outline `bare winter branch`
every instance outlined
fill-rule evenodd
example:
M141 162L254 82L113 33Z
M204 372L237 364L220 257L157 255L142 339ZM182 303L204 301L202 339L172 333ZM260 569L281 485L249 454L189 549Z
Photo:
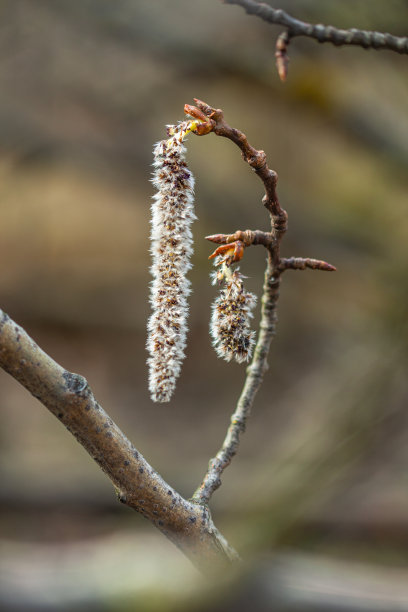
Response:
M408 54L408 37L400 37L394 36L388 33L383 33L372 31L361 30L354 28L348 30L336 28L330 25L316 24L312 24L296 19L281 9L276 9L267 4L259 2L255 0L224 0L225 3L238 5L245 9L248 14L253 14L270 23L280 25L286 27L289 39L298 36L304 36L315 39L320 43L328 42L337 46L348 45L353 45L362 47L366 49L387 49L402 54Z
M201 484L192 499L207 504L212 494L221 485L221 475L237 452L241 435L244 431L256 394L260 387L267 367L267 359L271 342L275 332L277 317L276 312L280 283L280 244L287 227L287 213L280 205L276 189L278 174L267 166L265 152L250 145L245 134L235 128L230 127L225 121L223 111L212 107L202 101L194 99L198 109L213 122L212 133L229 139L239 147L243 158L253 169L264 185L265 195L262 201L271 216L271 232L238 231L230 235L215 235L207 238L217 243L227 244L241 240L246 247L252 244L263 244L268 250L268 256L263 291L260 330L252 361L247 370L248 374L223 444L216 456L210 460L208 470Z
M241 150L243 159L247 162L264 183L265 193L263 200L264 205L270 213L273 219L273 224L272 231L282 235L286 231L287 219L287 213L281 208L277 194L276 187L278 178L277 173L269 168L266 162L266 153L262 150L258 150L249 144L248 140L245 134L237 129L229 126L224 119L224 115L222 110L213 108L201 100L195 99L197 107L208 117L213 120L214 126L212 130L215 134L229 139L237 145Z
M281 273L287 268L304 269L309 266L317 269L334 270L334 266L318 260L294 258L288 259L280 259L280 245L287 228L287 213L280 205L276 189L278 174L267 166L265 151L259 151L250 145L245 134L225 123L223 110L213 108L201 100L194 99L199 111L212 122L212 130L216 135L228 138L240 148L243 158L253 169L263 182L265 190L263 202L270 215L271 223L271 231L267 232L247 230L243 231L239 230L232 234L215 234L206 238L218 244L235 246L234 255L230 255L231 262L239 260L242 256L243 247L258 244L264 245L268 252L268 257L263 290L261 316L258 339L251 364L247 370L247 375L241 395L239 399L222 446L214 458L210 460L208 469L201 484L194 494L193 499L201 503L208 504L211 496L221 483L221 475L237 452L241 435L244 431L257 392L261 386L264 374L268 367L267 360L271 342L275 333ZM218 254L226 247L220 247L214 254ZM188 107L190 113L195 107Z

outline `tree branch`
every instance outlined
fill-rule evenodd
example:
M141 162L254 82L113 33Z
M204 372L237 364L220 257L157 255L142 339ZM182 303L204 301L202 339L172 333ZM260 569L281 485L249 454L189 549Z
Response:
M245 429L255 397L267 368L267 359L277 320L276 310L282 272L288 268L303 269L307 267L329 270L334 267L318 260L296 258L280 259L280 245L287 228L287 213L280 205L276 190L277 174L267 166L265 153L252 147L243 133L227 124L222 111L211 107L202 101L195 100L197 107L186 106L186 111L201 119L197 135L204 135L211 132L231 140L240 148L243 157L263 182L265 190L263 202L271 218L271 232L241 230L229 235L220 234L208 237L215 242L240 244L242 253L245 246L262 244L268 252L263 291L260 328L252 362L248 368L246 380L223 444L216 456L210 461L209 468L201 484L190 501L184 499L159 476L98 404L87 382L82 376L68 372L38 347L25 331L0 310L0 365L35 396L59 419L104 471L115 486L119 500L144 516L185 553L196 566L208 573L238 559L238 555L214 526L207 506L212 493L220 486L222 473L237 452L241 434Z
M215 243L225 245L240 241L244 247L255 245L261 245L269 249L273 241L271 233L258 230L253 231L251 230L238 230L231 234L218 234L205 237L206 239ZM291 257L289 258L281 258L278 267L279 271L282 272L288 269L303 270L307 268L328 271L337 271L334 266L322 260L298 257ZM214 254L209 257L213 258Z
M271 232L239 230L232 234L216 234L206 238L220 244L230 244L238 241L244 246L260 244L268 250L268 257L264 280L261 315L258 339L251 364L248 368L246 380L235 410L231 417L230 425L223 443L215 457L210 460L208 469L201 484L195 492L192 499L206 505L214 492L221 484L221 475L237 452L241 435L245 430L256 394L260 387L267 367L267 359L272 339L275 333L281 273L288 268L301 269L308 267L316 269L335 270L334 266L318 260L297 258L280 259L280 245L287 228L288 215L280 204L277 193L277 173L267 166L265 152L250 145L246 136L238 130L229 126L225 121L222 109L214 109L203 101L195 99L196 105L208 123L203 135L211 132L231 140L241 149L243 159L251 166L264 185L265 193L262 202L270 214ZM194 107L186 105L186 112L197 114Z
M192 499L207 505L211 496L221 483L221 475L237 452L241 434L245 431L246 425L256 394L260 387L267 367L267 359L271 342L275 332L277 318L276 311L280 282L280 244L287 227L287 214L280 204L276 189L278 175L267 166L265 152L250 145L244 133L230 126L225 122L222 110L213 108L201 100L194 99L197 106L204 115L210 118L214 134L230 139L241 149L242 156L263 182L265 191L265 195L262 201L271 216L271 233L247 231L246 238L243 232L235 232L243 241L255 243L255 240L267 247L268 255L263 291L261 319L258 339L251 364L247 370L247 376L223 444L215 457L210 460L208 469L201 484L194 494ZM223 242L224 235L219 235L219 242Z
M97 402L85 378L66 370L45 353L28 335L25 331L0 310L0 366L20 383L47 407L75 437L111 480L116 490L119 501L143 515L165 535L201 570L208 573L238 559L238 555L229 545L214 525L207 508L186 500L168 485L131 443Z
M362 47L366 49L372 48L377 50L386 49L402 54L408 54L408 37L400 37L394 36L388 33L383 33L372 31L361 30L353 28L348 30L338 29L330 25L326 26L322 24L312 24L298 20L281 9L274 9L270 5L252 0L223 0L227 4L235 4L241 6L249 14L253 14L270 23L284 26L287 30L289 39L298 36L304 36L315 39L320 43L328 42L337 46L348 45L354 45Z

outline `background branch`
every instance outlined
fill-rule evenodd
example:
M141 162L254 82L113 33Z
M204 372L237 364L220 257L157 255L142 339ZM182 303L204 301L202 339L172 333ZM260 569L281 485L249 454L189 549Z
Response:
M262 384L263 376L267 368L267 359L271 342L275 332L277 318L276 309L279 295L280 277L279 263L280 259L280 244L287 227L287 213L280 205L276 189L278 174L267 166L265 152L250 145L244 133L230 126L225 122L222 110L213 108L202 101L195 99L198 108L214 122L213 131L216 135L228 138L240 148L244 160L248 163L263 182L265 190L263 202L270 215L271 221L271 232L266 240L266 233L259 233L268 251L268 257L263 290L261 318L258 339L242 392L232 417L223 445L214 458L210 460L208 469L200 486L194 494L193 499L207 504L212 494L221 484L221 475L237 452L241 435L244 431L257 392Z
M274 24L278 24L286 27L290 38L298 36L304 36L315 39L320 43L328 42L337 46L348 45L353 45L365 48L382 49L386 49L403 54L408 54L408 38L394 36L388 33L361 30L354 28L346 30L336 28L330 25L316 24L312 24L296 19L281 9L275 9L265 3L261 3L254 0L223 0L228 4L235 4L243 7L248 14L253 14L270 23Z
M320 270L327 271L336 271L336 267L324 261L311 258L292 257L290 258L282 258L280 262L279 269L282 271L289 269L299 270L303 270L307 268Z
M20 383L47 407L76 438L111 480L117 491L119 501L140 513L152 523L183 552L202 571L209 572L239 558L214 525L208 509L186 500L161 478L97 402L86 380L82 376L67 371L44 352L28 335L25 331L0 310L0 366Z

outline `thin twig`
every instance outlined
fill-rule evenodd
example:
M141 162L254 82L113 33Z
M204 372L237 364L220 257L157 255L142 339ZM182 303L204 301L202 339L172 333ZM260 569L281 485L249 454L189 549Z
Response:
M278 36L276 43L276 50L275 52L276 64L279 76L282 82L285 82L287 77L288 71L289 58L288 53L288 47L290 40L290 36L287 29Z
M212 119L214 126L212 131L217 135L227 138L234 142L241 150L243 159L247 162L263 182L265 190L265 195L262 201L268 211L273 219L272 232L279 243L287 227L287 213L280 205L276 189L278 177L276 172L268 167L266 160L266 153L262 150L258 150L249 144L248 140L245 134L235 128L230 127L224 120L224 115L222 110L213 108L201 100L195 99L197 106L204 114Z
M279 268L282 272L289 269L298 270L305 270L306 268L325 271L336 271L336 267L322 260L308 258L294 257L289 258L282 258L280 261Z
M270 215L271 231L267 232L247 230L243 231L239 230L231 234L215 234L206 238L211 241L220 244L240 245L240 255L231 261L236 261L241 258L244 247L252 245L262 245L268 250L268 257L263 290L260 329L252 361L247 370L247 377L222 446L214 458L210 460L208 469L201 484L195 492L192 499L206 506L213 493L221 485L221 475L237 452L241 435L244 431L256 394L260 387L267 367L267 359L272 339L275 333L277 318L277 305L281 275L284 270L289 268L302 269L309 267L316 269L334 270L334 266L318 260L296 258L280 259L280 245L287 228L287 213L280 205L277 193L277 173L268 167L264 151L259 151L249 144L247 137L240 131L229 126L225 121L222 110L213 108L202 101L195 99L199 112L209 119L209 131L213 131L216 135L228 138L240 148L243 158L254 170L264 184L265 195L262 201ZM195 114L195 108L187 105L187 112Z
M251 230L238 230L231 234L218 234L204 237L210 241L219 244L228 244L236 241L240 241L247 247L253 245L262 245L268 249L271 245L273 241L272 233L258 230L253 231Z
M82 376L67 371L44 352L28 335L25 331L0 310L0 366L11 375L48 408L75 437L111 480L116 490L119 501L140 513L181 549L184 553L198 568L207 573L236 560L238 556L214 525L208 509L186 500L168 485L131 443L97 402L86 380Z
M258 2L255 0L222 0L227 4L233 4L241 6L249 14L253 14L270 23L286 26L289 38L293 38L297 36L304 36L315 39L320 43L328 42L337 46L348 45L353 45L362 47L366 49L372 48L377 50L384 49L390 50L402 54L408 54L408 37L400 37L394 36L388 33L383 33L372 31L361 30L354 28L346 30L336 28L330 25L316 24L312 24L296 19L281 9L276 9L264 3Z

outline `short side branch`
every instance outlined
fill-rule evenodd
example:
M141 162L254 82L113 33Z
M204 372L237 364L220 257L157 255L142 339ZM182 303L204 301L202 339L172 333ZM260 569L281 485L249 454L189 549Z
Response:
M265 152L250 145L245 134L227 124L222 110L213 108L201 100L194 99L198 109L212 121L214 134L230 139L240 148L243 158L255 172L264 184L265 195L262 201L270 216L271 232L237 232L233 235L217 235L209 238L218 243L230 243L238 240L245 244L262 244L269 250L263 291L261 319L258 340L241 395L231 419L231 423L222 446L216 456L210 460L208 469L201 484L194 494L193 500L205 505L209 502L211 496L221 483L221 475L237 452L241 435L244 431L256 394L262 383L264 373L267 368L267 358L271 342L274 335L277 318L276 312L280 283L280 245L287 228L287 214L280 204L277 193L278 174L267 166Z
M245 246L262 245L268 250L268 255L263 292L261 318L258 340L252 362L248 369L245 383L222 446L215 457L210 460L208 469L201 484L194 494L192 499L206 506L212 494L221 485L221 475L237 452L241 434L245 431L246 424L257 392L261 385L267 366L267 359L271 342L275 332L281 273L287 269L302 269L309 268L325 270L335 270L334 266L319 260L299 258L280 259L280 245L287 228L287 212L281 207L277 194L277 173L268 167L264 151L256 149L250 145L246 136L240 131L231 127L225 122L223 110L213 108L202 101L195 99L196 107L186 106L186 112L205 119L212 128L207 131L229 139L240 148L243 158L254 170L264 184L265 195L262 201L269 213L271 222L271 232L244 230L238 230L232 234L218 234L207 236L208 240L222 245L209 258L223 254L229 264L241 260Z
M281 9L275 9L268 5L254 0L223 0L228 4L235 4L241 6L249 14L253 14L270 23L282 25L287 28L288 40L297 36L304 36L315 39L320 43L328 42L337 46L348 45L353 45L362 47L366 49L387 49L402 54L408 54L408 37L400 37L394 36L388 33L383 33L372 31L361 30L353 28L348 30L336 28L330 25L316 24L312 24L298 20Z
M11 375L38 399L59 419L104 471L115 486L119 500L143 515L186 554L197 567L206 573L237 559L237 555L214 526L208 510L186 500L167 484L136 449L97 402L85 378L67 371L46 354L28 335L25 331L0 310L0 366Z
M336 271L335 267L327 262L311 258L292 257L290 258L283 258L280 260L279 269L282 272L289 269L298 270L304 270L307 268L318 270L327 271Z
M230 244L237 241L241 241L244 245L246 247L253 245L261 245L268 249L270 248L273 242L273 238L270 232L265 232L258 230L253 231L251 230L238 230L231 234L218 234L204 237L210 241L219 244Z

